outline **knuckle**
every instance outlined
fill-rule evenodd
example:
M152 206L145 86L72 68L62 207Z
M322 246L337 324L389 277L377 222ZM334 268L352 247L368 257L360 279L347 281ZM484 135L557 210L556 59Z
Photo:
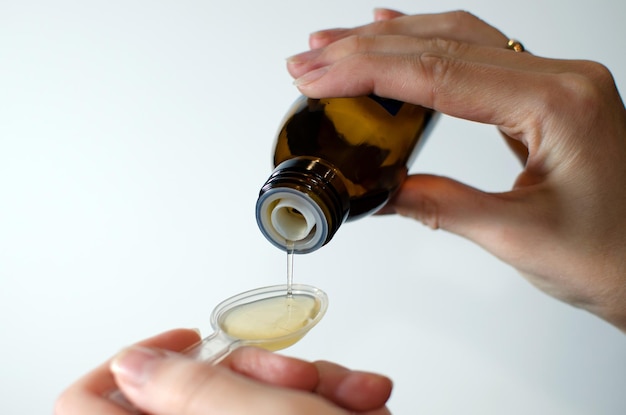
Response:
M574 72L569 72L560 75L558 84L560 89L560 93L548 99L554 109L558 109L564 102L569 104L568 106L577 112L584 113L588 115L596 111L601 111L600 105L603 101L603 90L602 83L605 81L598 81L596 77Z
M435 52L428 52L417 55L413 60L413 65L417 66L416 70L425 81L425 85L430 85L430 91L425 91L427 101L423 104L431 107L436 107L438 99L443 98L443 86L448 85L454 63L454 60L444 54Z
M360 52L362 48L363 46L364 48L363 36L359 35L350 35L344 39L342 46L347 49L348 49L354 52Z
M368 26L364 27L366 33L373 34L385 34L394 33L397 29L397 22L394 18L389 20L383 20L377 21Z
M375 36L371 35L351 35L330 46L335 46L340 49L343 53L350 54L354 54L365 53L369 51L373 45L375 40Z
M441 215L437 204L432 200L425 197L417 201L415 205L409 208L407 207L397 207L396 212L400 215L417 221L433 230L437 230L441 228Z
M451 39L437 38L433 38L429 40L429 42L432 50L438 51L439 53L453 55L461 55L465 53L470 46L469 43Z
M480 21L478 17L471 13L465 10L460 9L445 13L443 23L446 29L450 30L459 28L464 27L472 27L476 23Z
M583 66L577 66L571 71L563 73L550 75L543 85L533 89L540 105L536 106L528 122L534 120L537 126L548 126L557 127L561 134L566 132L584 136L603 123L602 118L605 117L607 102L614 102L611 100L607 101L607 90L604 84L610 80L611 74L600 65L591 65L587 68L582 68L589 65L585 63ZM580 153L585 146L574 149L569 147L564 143L559 142L557 147ZM541 127L537 127L537 131L542 131ZM584 141L591 145L590 141Z
M603 88L607 87L612 88L615 83L613 76L610 70L604 65L600 63L592 61L582 61L579 63L583 73L587 75L591 80L597 83L597 85Z

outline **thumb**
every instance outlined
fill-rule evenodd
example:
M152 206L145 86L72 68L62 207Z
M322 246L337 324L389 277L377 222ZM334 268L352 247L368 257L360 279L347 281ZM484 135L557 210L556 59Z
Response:
M537 223L537 217L530 217L531 211L515 191L502 193L487 193L448 178L422 174L409 176L394 196L380 213L396 213L402 216L413 218L434 229L443 229L471 240L505 261L515 266L519 264L519 251L527 244L532 242L527 239L537 234L530 228Z

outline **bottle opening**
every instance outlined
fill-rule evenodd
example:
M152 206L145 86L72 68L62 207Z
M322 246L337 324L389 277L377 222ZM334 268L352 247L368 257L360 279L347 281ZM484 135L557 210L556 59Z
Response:
M334 166L318 158L296 157L284 161L276 167L260 191L256 206L256 217L260 230L269 241L282 250L302 254L314 251L328 242L348 216L350 204L349 196L342 177Z
M327 220L318 205L305 194L293 189L285 188L271 190L263 194L257 202L257 221L266 238L276 246L286 251L288 246L293 246L294 253L306 253L317 249L325 243L329 231Z

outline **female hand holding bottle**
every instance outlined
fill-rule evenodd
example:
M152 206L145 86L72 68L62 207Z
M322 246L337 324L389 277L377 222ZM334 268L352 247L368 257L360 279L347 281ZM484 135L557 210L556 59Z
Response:
M519 51L507 50L508 37L466 12L408 16L389 10L376 10L377 23L353 29L321 31L310 37L311 51L289 58L288 68L301 92L310 97L378 95L425 106L449 115L496 126L526 165L509 192L495 194L483 192L447 178L422 175L410 176L384 211L414 218L435 229L441 228L470 239L517 269L532 283L547 293L570 304L588 310L626 332L626 112L610 72L596 62L545 59L524 51L519 42L510 42Z
M585 309L626 331L626 112L609 71L594 62L552 60L506 49L508 37L466 12L408 16L389 10L376 10L376 23L356 28L316 32L310 39L312 50L289 59L288 66L301 93L311 97L364 95L371 93L429 107L446 114L496 126L526 166L509 192L489 194L443 177L417 175L409 177L385 210L414 218L434 228L442 228L472 240L516 268L541 289L559 299ZM385 404L392 386L388 379L377 375L351 371L330 363L309 363L254 349L239 349L223 365L211 366L159 351L163 349L180 350L199 338L193 331L177 330L146 341L143 348L132 348L89 374L67 390L58 402L56 415L88 414L121 415L129 413L102 396L117 384L136 405L155 415L236 414L309 414L324 415L353 413L388 414Z

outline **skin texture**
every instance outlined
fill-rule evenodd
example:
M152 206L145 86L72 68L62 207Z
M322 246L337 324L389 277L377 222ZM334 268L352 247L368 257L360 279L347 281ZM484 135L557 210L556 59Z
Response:
M310 50L289 58L287 66L300 92L311 97L359 96L372 93L436 109L451 116L494 125L525 166L509 192L487 193L445 177L418 174L409 177L382 213L396 213L468 238L512 266L537 287L556 298L587 310L626 332L626 111L609 70L596 62L549 59L505 49L508 38L498 30L466 12L408 16L393 10L377 9L374 23L355 28L323 30L310 35ZM390 414L384 405L391 392L391 380L376 374L354 371L329 362L306 362L251 348L239 349L217 367L197 362L176 353L200 339L195 331L181 329L167 332L127 349L86 375L60 395L54 414L124 415L130 413L103 396L118 386L136 406L153 415L238 414Z

